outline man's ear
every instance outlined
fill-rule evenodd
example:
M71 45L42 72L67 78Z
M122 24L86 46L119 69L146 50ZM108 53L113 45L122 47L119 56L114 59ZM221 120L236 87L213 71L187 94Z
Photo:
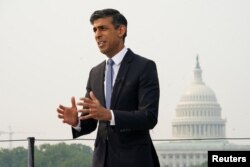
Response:
M119 36L122 37L123 37L126 32L127 29L126 26L122 25L120 25L118 29Z

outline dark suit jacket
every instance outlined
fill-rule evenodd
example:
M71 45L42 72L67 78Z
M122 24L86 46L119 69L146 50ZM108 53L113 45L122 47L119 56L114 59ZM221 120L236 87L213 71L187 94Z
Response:
M159 162L150 135L149 130L153 128L157 124L159 97L159 84L156 66L154 62L145 58L135 54L129 49L124 58L121 64L113 89L111 103L111 108L113 111L115 119L115 126L110 126L109 122L101 121L97 122L96 120L92 119L81 121L81 131L79 132L73 129L73 138L90 133L95 130L98 124L98 129L93 158L93 167L104 167L105 158L108 167L160 167ZM87 92L92 91L99 100L103 106L105 106L104 83L105 65L105 61L91 69L87 86Z

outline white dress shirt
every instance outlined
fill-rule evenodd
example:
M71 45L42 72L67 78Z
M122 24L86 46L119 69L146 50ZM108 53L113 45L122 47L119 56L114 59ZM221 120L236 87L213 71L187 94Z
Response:
M123 49L114 56L112 58L113 62L114 60L114 65L112 66L113 70L113 77L112 86L114 86L118 72L122 61L128 49L125 46ZM113 110L109 110L111 111L111 116L110 125L115 125L115 121L114 117ZM108 76L106 75L107 73L107 62L109 58L106 58L106 65L105 72L105 76ZM104 88L106 87L106 78L104 81ZM104 90L106 96L106 89L104 89Z

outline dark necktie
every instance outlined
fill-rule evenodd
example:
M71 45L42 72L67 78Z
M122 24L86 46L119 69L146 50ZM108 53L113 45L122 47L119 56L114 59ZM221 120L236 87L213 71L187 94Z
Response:
M112 86L113 78L113 70L112 66L114 65L114 61L111 59L110 58L107 62L107 69L106 84L106 98L105 96L106 104L106 108L109 109L110 109L111 99L112 94L112 90L113 84Z

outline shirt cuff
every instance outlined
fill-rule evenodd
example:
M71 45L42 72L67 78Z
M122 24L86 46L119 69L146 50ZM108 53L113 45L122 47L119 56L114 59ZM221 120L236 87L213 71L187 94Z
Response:
M79 118L78 119L78 124L76 126L72 126L76 131L80 132L81 130L81 122Z
M110 110L111 114L111 118L110 123L111 126L115 126L115 119L114 115L113 110Z

